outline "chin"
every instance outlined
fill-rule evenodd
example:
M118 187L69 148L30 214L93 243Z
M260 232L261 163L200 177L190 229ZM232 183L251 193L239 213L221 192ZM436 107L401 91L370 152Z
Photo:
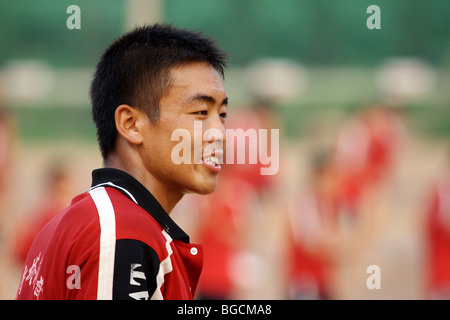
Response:
M207 195L213 193L215 191L216 187L214 185L214 188L203 189L198 192L197 193L201 195Z
M196 181L188 187L189 192L187 193L193 193L202 195L206 195L211 193L214 192L217 186L217 180L216 178L212 179L208 179L201 179L201 181Z
M205 195L210 194L215 191L216 187L216 186L215 182L214 185L206 184L199 186L198 186L194 192L195 193L202 195Z
M203 166L196 166L196 170L192 170L188 171L188 174L179 175L183 177L179 182L182 187L186 194L193 194L206 195L210 194L216 190L218 179L218 174L212 173L204 168Z

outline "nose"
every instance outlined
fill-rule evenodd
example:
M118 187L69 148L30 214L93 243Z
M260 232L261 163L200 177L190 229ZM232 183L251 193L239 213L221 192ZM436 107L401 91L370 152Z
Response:
M207 121L207 125L204 132L203 141L211 143L219 144L221 143L222 145L226 143L226 134L225 127L219 115L216 116L212 117L211 117L209 121Z

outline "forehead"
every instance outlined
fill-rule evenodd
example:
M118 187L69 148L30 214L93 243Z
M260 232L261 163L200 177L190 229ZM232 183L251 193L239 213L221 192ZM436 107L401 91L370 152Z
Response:
M170 92L178 95L182 93L189 94L199 90L212 95L218 95L223 96L225 92L220 75L212 66L206 63L196 62L183 65L172 68L170 73L171 75L171 87Z

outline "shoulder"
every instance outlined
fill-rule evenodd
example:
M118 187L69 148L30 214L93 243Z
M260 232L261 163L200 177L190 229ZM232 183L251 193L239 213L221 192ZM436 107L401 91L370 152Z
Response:
M80 194L73 199L69 207L68 207L58 215L55 217L54 221L56 229L59 233L78 235L84 231L82 230L87 230L87 234L95 229L99 231L97 208L89 194L86 192L81 194ZM67 231L71 230L71 232Z
M166 243L166 238L163 233L163 229L159 223L154 219L152 215L120 191L111 187L105 187L104 189L108 197L108 201L110 201L110 205L109 209L113 211L116 237L117 240L126 239L137 240L153 248L158 252L163 249L165 249Z
M152 248L158 253L165 253L166 247L167 239L160 224L146 211L131 199L117 189L110 187L100 187L85 193L81 194L73 199L71 206L63 212L60 225L60 230L66 232L71 229L69 234L73 233L76 237L83 236L84 239L89 239L98 238L101 230L108 228L115 233L115 240L129 239L141 242Z

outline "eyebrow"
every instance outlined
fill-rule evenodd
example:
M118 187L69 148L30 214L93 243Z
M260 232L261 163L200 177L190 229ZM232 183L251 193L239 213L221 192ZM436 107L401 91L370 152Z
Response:
M186 98L186 103L193 101L197 101L210 103L215 105L217 102L215 98L209 95L205 94L197 94L193 96L187 99ZM222 102L221 105L228 105L228 97L225 97Z

